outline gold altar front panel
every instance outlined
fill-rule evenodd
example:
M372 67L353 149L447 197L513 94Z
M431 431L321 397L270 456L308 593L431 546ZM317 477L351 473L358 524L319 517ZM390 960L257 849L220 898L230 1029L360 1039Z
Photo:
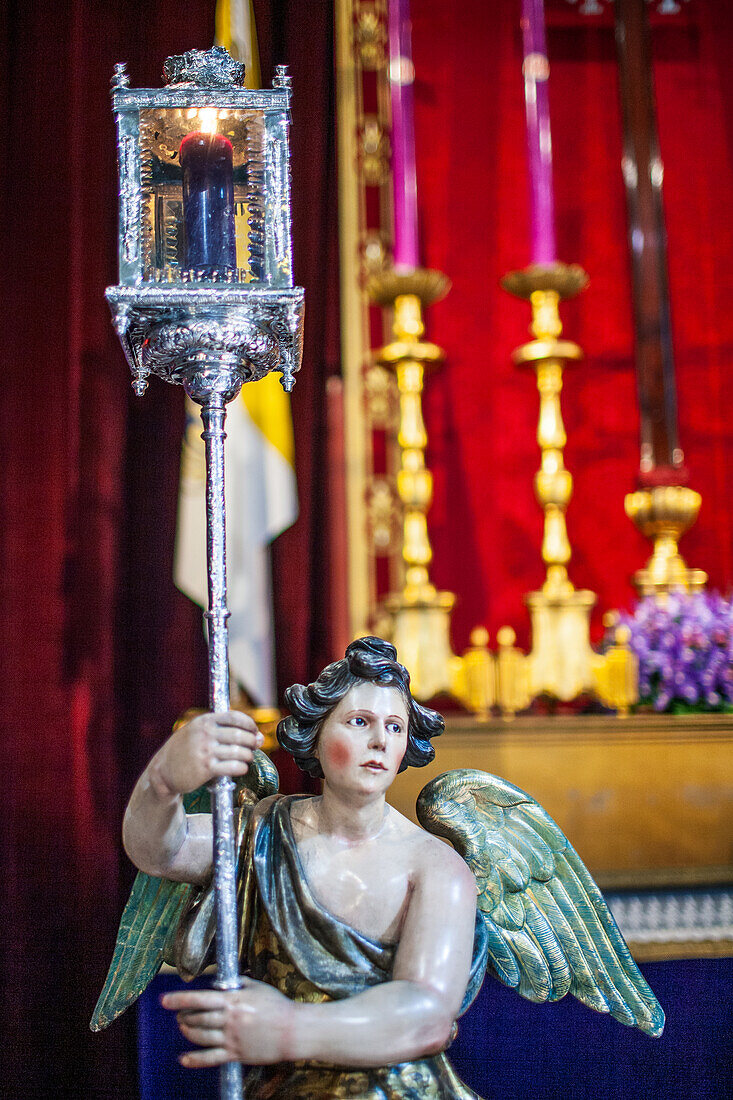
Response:
M436 759L428 768L407 770L396 781L390 793L390 803L414 821L416 797L429 778L455 768L476 768L505 778L533 796L560 825L602 888L671 886L733 882L733 715L695 715L688 718L659 715L636 715L622 721L614 717L520 718L510 723L452 717L443 736L436 741Z

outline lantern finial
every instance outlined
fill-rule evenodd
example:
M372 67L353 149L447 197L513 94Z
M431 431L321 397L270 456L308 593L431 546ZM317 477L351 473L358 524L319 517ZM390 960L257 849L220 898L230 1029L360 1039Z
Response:
M200 87L218 87L243 86L245 78L245 65L231 57L227 50L219 45L207 51L190 50L181 55L175 55L168 58L164 64L163 73L166 83L170 85L190 84Z

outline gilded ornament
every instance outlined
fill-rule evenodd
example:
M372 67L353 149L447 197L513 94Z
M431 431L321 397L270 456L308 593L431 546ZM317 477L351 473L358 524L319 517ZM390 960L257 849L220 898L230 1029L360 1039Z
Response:
M389 160L390 152L389 141L377 116L367 114L363 121L360 138L362 172L364 173L365 183L369 186L380 186L385 183L389 175Z
M401 509L393 482L385 477L374 477L369 484L367 500L368 521L375 552L380 555L392 554L400 544Z
M383 66L385 61L386 29L375 4L362 3L357 10L355 34L356 45L360 62L363 69L369 71L376 70Z
M639 664L638 659L630 646L631 631L627 625L617 625L619 616L617 612L609 612L604 618L604 625L615 627L613 634L613 644L608 647L604 655L593 658L594 690L603 704L616 710L620 717L627 717L631 706L639 702Z
M384 235L378 231L370 231L365 234L361 247L362 263L362 270L365 282L373 276L377 275L384 270L386 262L386 249Z
M511 718L518 712L528 707L532 699L529 658L515 645L516 633L510 626L504 626L497 632L496 679L496 700L503 717Z
M399 416L399 395L394 376L389 371L379 364L374 364L365 372L364 385L368 417L373 428L388 430L396 427Z

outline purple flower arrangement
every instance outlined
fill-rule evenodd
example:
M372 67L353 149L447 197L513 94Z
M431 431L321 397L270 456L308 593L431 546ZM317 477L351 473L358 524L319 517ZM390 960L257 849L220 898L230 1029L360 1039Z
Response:
M653 597L645 597L638 604L633 614L623 613L620 619L631 631L630 646L639 659L639 701L652 705L658 712L733 711L733 603L719 595L705 593L692 595L670 594L663 604Z

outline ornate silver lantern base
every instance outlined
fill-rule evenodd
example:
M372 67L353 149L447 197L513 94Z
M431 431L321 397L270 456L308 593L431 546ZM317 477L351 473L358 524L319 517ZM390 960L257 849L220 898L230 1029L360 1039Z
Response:
M199 401L196 379L201 370L228 370L240 380L233 394L224 389L224 401L231 400L244 382L261 378L273 370L281 371L283 387L290 392L301 360L304 295L302 288L264 288L226 283L194 288L170 287L154 284L142 287L115 286L107 289L106 296L112 310L114 325L132 372L135 392L140 395L146 390L148 375L154 374L171 383L183 384L192 399Z

